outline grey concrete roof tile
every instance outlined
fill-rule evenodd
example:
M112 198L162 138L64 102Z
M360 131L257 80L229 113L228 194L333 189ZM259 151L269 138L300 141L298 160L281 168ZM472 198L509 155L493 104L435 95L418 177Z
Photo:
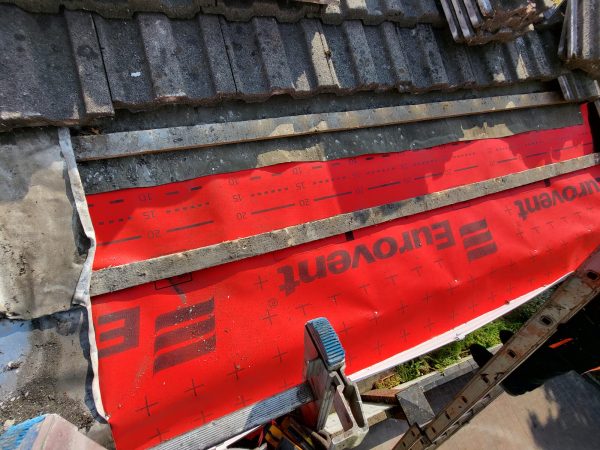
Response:
M381 33L383 40L383 48L385 48L387 58L376 62L378 69L384 68L391 71L393 79L391 84L395 85L398 90L403 91L408 90L412 82L410 74L410 69L405 54L405 46L399 37L396 25L390 22L387 22L381 25Z
M448 81L442 61L442 57L439 52L439 47L436 45L435 40L431 27L421 25L410 29L397 27L397 31L405 52L412 83L410 90L419 92L447 87Z
M506 81L506 75L504 72L501 50L503 44L491 43L484 46L476 46L468 48L468 55L475 78L477 81L477 86L485 85L486 86L500 84Z
M311 17L320 17L326 24L340 24L346 20L358 19L367 25L376 25L386 21L395 22L402 26L413 26L419 23L426 23L441 26L444 22L443 15L435 0L342 0L338 3L332 3L323 7L322 13Z
M322 38L330 53L330 57L332 69L332 75L334 80L335 86L338 90L353 91L358 83L355 74L348 48L347 49L344 33L341 26L331 25L323 25L322 28L323 33Z
M213 4L202 7L198 12L206 14L216 14L224 16L228 21L241 21L246 22L255 17L270 17L274 18L280 22L291 23L296 22L306 17L318 16L321 10L321 5L315 4L295 2L289 2L285 3L269 0L257 0L253 1L235 0L216 0Z
M272 17L281 22L294 23L304 18L318 18L329 24L340 24L345 20L360 19L366 24L374 25L387 21L393 21L405 26L411 26L417 23L443 24L443 17L434 0L341 0L341 3L322 5L295 1L287 2L268 0L98 0L0 0L0 3L11 3L31 12L59 13L61 6L74 10L85 10L95 12L106 18L124 19L133 17L135 13L150 12L162 13L171 18L182 19L189 19L200 13L221 15L230 21L239 21L246 22L255 17Z
M302 98L322 92L346 94L363 90L398 90L402 92L422 92L442 89L481 88L525 81L554 79L565 72L556 56L557 39L551 31L530 33L510 43L470 47L454 43L448 31L421 24L409 29L390 22L368 27L358 20L346 21L341 25L327 25L316 19L303 19L296 23L279 23L274 18L257 17L248 22L232 22L215 15L203 15L187 20L174 20L157 13L139 13L133 20L108 19L82 12L67 12L56 15L37 15L24 12L13 6L0 5L8 14L0 14L0 47L4 64L0 66L1 127L16 124L58 123L63 124L84 123L90 117L112 113L112 108L145 109L166 103L213 104L225 98L258 101L280 93Z
M154 91L141 31L136 20L123 20L105 19L95 14L94 20L101 47L113 102L116 107L126 107L130 105L147 105L152 103L154 99Z
M58 13L63 5L66 9L73 10L84 10L96 12L107 18L131 18L135 12L161 12L167 14L171 17L186 18L190 18L202 10L202 8L214 4L216 0L94 0L0 0L0 3L9 3L14 4L25 10L32 12L49 13Z
M295 91L310 91L312 86L300 79L300 84L296 85L293 82L290 67L294 61L301 60L305 63L304 55L296 54L287 55L284 42L289 40L292 36L286 36L285 33L280 33L280 29L276 20L272 18L253 18L252 22L259 50L265 77L267 80L269 93L275 94L282 93L289 93Z
M364 23L368 25L381 23L385 18L382 9L381 0L341 0L340 3L344 12L344 20L363 20Z
M600 26L600 0L589 0L585 2L580 2L570 1L568 5L564 20L559 52L561 57L566 63L570 67L574 69L580 69L587 72L594 77L600 78Z
M253 100L269 97L269 87L265 78L263 65L260 59L260 51L252 23L241 23L229 22L221 17L219 17L226 48L238 95Z
M401 43L397 34L395 25L390 22L386 22L376 27L364 27L364 31L371 53L371 57L376 73L378 86L399 88L400 90L411 82L408 71Z
M102 82L103 70L96 72L101 66L100 52L91 34L82 29L85 19L79 16L67 19L62 15L33 15L11 5L0 5L0 126L5 128L25 122L33 125L54 124L73 124L87 121L90 117L110 114L112 109L106 88L106 81ZM78 41L78 45L72 45L73 41Z
M368 89L377 87L379 83L377 71L373 59L373 54L379 50L379 47L370 47L365 34L365 28L361 22L356 21L345 21L341 26L346 43L345 47L348 49L352 65L358 85L358 89Z
M429 77L429 81L430 89L445 89L449 87L449 81L444 64L444 57L441 53L434 34L433 30L430 26L422 25L417 25L414 30L417 37L417 44L424 60Z
M308 77L314 76L316 91L332 91L337 87L337 83L335 79L333 65L331 59L331 52L324 37L321 21L315 20L303 19L300 23L300 29L303 39L299 35L298 39L286 39L286 43L300 42L304 42L304 46L307 56L306 60L309 64L309 69L303 68L299 68L295 73L296 77L304 73ZM293 25L284 25L283 29L286 36L291 35L291 29L298 29ZM292 51L288 54L293 55Z
M197 20L199 28L199 37L198 54L191 57L189 59L197 62L196 70L191 71L191 77L198 73L198 79L206 79L210 78L215 95L219 97L229 95L236 91L235 83L230 65L220 24L217 16L212 16L198 15ZM190 21L189 26L193 28L195 24ZM189 49L193 47L190 40Z
M172 25L178 23L170 20L162 14L142 13L136 16L136 20L141 36L148 68L148 75L151 81L154 99L171 101L186 97L184 78L182 74L179 58L182 42L174 37Z
M114 113L113 107L100 49L91 14L79 11L75 12L67 11L64 15L66 21L75 63L78 73L86 115L90 117L98 117L110 115Z
M452 37L448 29L433 29L436 40L436 44L439 49L439 54L442 55L442 63L445 70L448 81L448 88L452 89L460 87L465 88L476 86L478 81L471 66L470 51L468 47L461 45L456 45L453 41Z

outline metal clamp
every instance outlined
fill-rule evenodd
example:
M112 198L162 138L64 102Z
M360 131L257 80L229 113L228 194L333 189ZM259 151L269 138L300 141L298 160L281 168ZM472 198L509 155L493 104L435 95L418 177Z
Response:
M300 412L306 425L317 432L324 439L323 444L330 450L338 450L355 447L361 443L368 430L368 425L362 407L362 401L357 386L344 375L345 359L345 352L335 331L327 319L323 318L318 318L307 322L305 327L304 342L305 351L304 356L304 377L311 387L315 400L308 404L301 407ZM324 431L326 421L333 407L338 416L343 428L343 432L332 436Z

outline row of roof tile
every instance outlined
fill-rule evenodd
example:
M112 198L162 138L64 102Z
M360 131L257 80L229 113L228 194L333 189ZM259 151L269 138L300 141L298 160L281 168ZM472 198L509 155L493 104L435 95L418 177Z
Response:
M435 0L343 0L331 2L327 4L305 3L300 1L252 0L100 0L0 0L0 3L8 3L16 5L30 12L59 13L62 7L72 10L85 10L98 13L106 18L131 18L136 12L160 12L170 18L187 19L194 17L197 13L223 15L228 21L247 21L254 17L272 17L281 22L296 22L303 18L317 18L328 24L339 24L346 20L361 20L366 24L378 24L384 21L393 21L405 26L413 26L418 23L444 25L444 18Z
M377 26L367 26L359 21L346 21L341 25L327 25L316 19L303 19L296 23L281 23L272 18L255 18L246 23L228 21L219 16L201 15L189 20L173 20L158 13L141 13L128 20L107 19L91 13L66 11L51 15L31 14L13 6L0 5L0 127L49 124L68 125L87 122L95 117L113 114L113 108L144 109L167 103L213 104L224 99L262 100L276 94L304 97L323 92L343 94L366 90L412 92L486 87L526 81L555 79L564 71L556 55L557 36L549 31L529 33L509 43L470 47L454 43L447 29L436 29L427 24L408 29L387 21Z

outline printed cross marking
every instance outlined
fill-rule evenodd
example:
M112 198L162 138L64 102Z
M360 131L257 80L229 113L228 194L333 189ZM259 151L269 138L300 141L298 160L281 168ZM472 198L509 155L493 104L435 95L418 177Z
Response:
M144 399L145 401L145 405L142 407L137 409L136 412L146 411L148 417L152 416L151 415L150 409L154 406L158 405L159 403L160 402L149 403L148 400L147 396L145 395Z
M238 402L235 404L242 406L242 407L246 407L249 400L245 398L243 394L242 394L238 396Z
M278 358L280 363L283 363L283 356L287 354L289 352L281 352L281 351L278 345L277 348L277 353L274 357L273 355L273 359Z
M272 324L272 320L273 318L278 316L278 314L271 314L271 312L268 308L265 316L260 319L263 320L268 320L270 324L271 326Z
M342 295L338 293L339 294L334 294L328 297L329 299L333 301L333 303L337 304L337 297L339 297Z
M150 439L158 438L159 440L159 442L163 442L163 440L162 436L163 432L160 431L159 428L156 428L156 434L150 437Z
M197 396L197 390L205 385L203 384L196 385L195 382L194 378L192 378L192 386L184 391L187 392L193 391L193 394L196 398Z
M409 332L408 334L404 328L400 334L400 336L403 340L405 342L407 341L407 337L411 334Z
M478 304L474 301L469 305L469 310L470 308L472 312L475 313L475 311L477 308Z
M374 313L373 311L372 317L368 320L370 320L374 321L376 326L378 325L379 316L377 311L375 311Z
M295 309L301 309L304 316L306 316L306 310L305 312L306 307L310 306L310 304L300 304L302 305L298 305Z
M257 278L257 282L253 284L261 289L259 290L263 290L263 285L267 283L268 281L268 279L262 279L260 275Z
M417 276L421 277L421 274L422 266L416 266L412 268L411 271L414 271L417 275Z
M201 420L203 424L206 423L207 418L210 417L210 414L205 414L205 413L202 409L200 412L200 417L199 417L195 419L196 421Z
M340 331L341 333L345 333L346 335L347 336L350 329L352 329L352 327L347 327L344 321L343 323L342 321L343 327Z
M236 381L239 381L239 372L246 370L239 365L235 363L233 364L234 370L231 372L227 373L228 376L234 376Z
M395 280L398 275L399 274L392 274L392 275L385 277L385 279L389 279L394 286L396 285L396 284Z
M426 328L429 330L430 333L432 330L433 325L437 322L432 322L430 318L428 318L427 324L423 327Z
M401 302L399 307L396 309L398 310L402 313L400 314L404 314L405 310L409 307L403 302Z

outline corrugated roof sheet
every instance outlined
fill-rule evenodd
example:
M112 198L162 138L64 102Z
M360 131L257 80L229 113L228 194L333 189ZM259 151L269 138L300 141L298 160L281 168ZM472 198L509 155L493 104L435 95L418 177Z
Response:
M120 0L0 0L0 3L10 3L32 12L58 13L62 6L71 10L85 10L97 13L107 18L132 18L135 12L160 12L171 18L187 19L192 18L198 13L223 15L228 21L248 21L254 17L272 17L281 22L296 22L303 18L317 18L328 24L339 24L346 20L361 20L366 24L375 25L389 20L405 26L413 26L418 23L444 25L444 18L435 0L342 0L325 5L288 1L260 0Z
M454 43L447 29L436 29L427 24L405 29L392 21L369 27L357 20L344 22L340 25L327 25L316 19L303 19L296 23L281 23L272 18L254 18L248 22L231 22L216 15L200 15L188 20L174 20L157 13L141 13L128 20L106 19L91 13L67 11L56 15L29 14L11 5L0 5L0 49L3 63L0 67L0 127L31 125L84 123L97 116L112 114L112 108L141 109L168 103L213 104L227 98L255 101L283 93L302 98L324 92L340 94L372 90L382 91L395 89L401 92L419 92L509 84L525 81L554 79L564 72L556 55L557 39L551 32L533 32L508 43L469 47Z

